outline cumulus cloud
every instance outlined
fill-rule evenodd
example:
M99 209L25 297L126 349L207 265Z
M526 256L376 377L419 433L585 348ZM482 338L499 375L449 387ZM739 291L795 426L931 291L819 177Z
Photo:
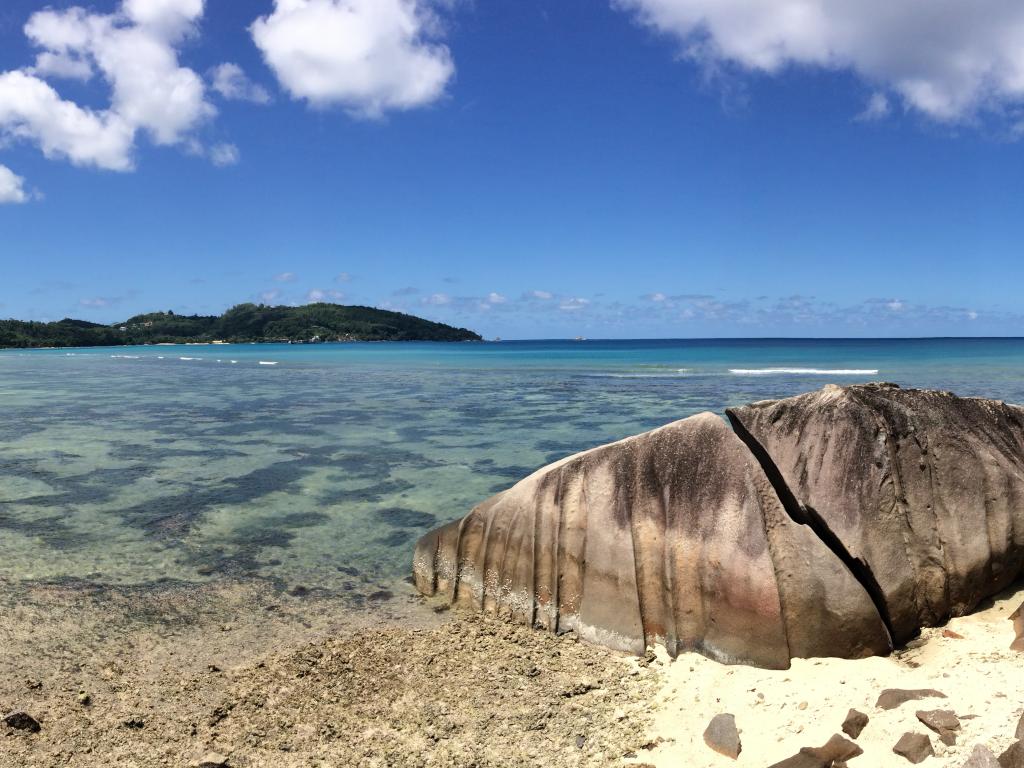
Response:
M5 166L0 165L0 204L23 203L28 201L29 196L24 187L24 179L16 174Z
M213 68L210 72L211 87L225 99L244 101L260 104L266 104L270 102L270 95L264 87L251 81L238 64L226 62Z
M193 31L203 11L203 0L125 0L117 13L95 14L75 6L66 10L46 9L33 14L23 29L30 42L39 51L34 67L0 73L0 136L36 143L47 157L66 159L75 164L120 171L131 170L137 132L143 132L158 146L188 143L195 128L216 112L206 100L203 82L194 71L178 64L177 48ZM89 79L98 73L110 88L110 107L96 110L62 98L44 77Z
M218 167L225 167L237 164L240 160L240 152L236 145L229 143L220 143L212 146L209 151L209 156L212 163Z
M679 40L684 55L713 67L730 64L749 70L772 74L793 65L852 71L882 91L897 95L907 106L939 121L955 121L970 117L980 110L1018 104L1024 99L1024 4L1010 0L988 0L980 4L961 1L906 0L894 3L883 0L778 0L768 3L761 0L611 0L615 6L633 13L640 22Z
M378 117L391 110L404 110L427 105L441 97L455 70L449 49L437 41L442 27L428 0L275 0L273 13L257 19L251 26L252 38L284 89L292 96L318 107L337 105L360 117Z

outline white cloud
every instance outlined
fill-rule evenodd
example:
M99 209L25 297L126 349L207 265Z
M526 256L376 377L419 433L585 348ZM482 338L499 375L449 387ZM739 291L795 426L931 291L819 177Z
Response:
M888 97L884 93L876 92L870 96L864 110L857 116L857 120L865 122L879 120L889 115L891 108Z
M47 158L66 158L74 164L123 171L133 168L132 152L135 129L121 116L112 112L96 112L62 99L50 85L38 78L20 71L13 71L0 74L0 135L36 142Z
M560 310L569 312L578 311L583 309L591 302L587 299L581 298L569 298L562 301L559 305Z
M552 293L548 291L542 290L534 290L529 292L528 297L536 299L545 301L550 300L554 297Z
M209 154L211 162L218 167L225 167L237 164L240 159L240 153L238 149L234 144L228 143L219 143L210 147Z
M901 300L897 299L893 299L885 303L886 308L892 312L899 312L903 310L905 306Z
M251 81L237 64L226 62L215 67L210 71L211 87L225 99L245 101L261 104L266 104L270 102L270 95L264 87Z
M659 292L655 292L647 295L646 297L649 301L656 302L665 302L668 297L663 293Z
M444 293L435 293L422 299L422 303L428 305L440 306L449 304L453 301L450 296Z
M194 71L179 65L176 47L192 34L203 11L203 0L125 0L120 10L111 14L94 14L76 6L62 11L48 9L32 14L23 30L33 46L39 49L34 67L0 73L0 136L34 142L48 158L65 158L75 164L122 171L133 169L133 153L137 132L145 132L156 145L188 144L196 127L216 112L206 100L203 82ZM105 109L93 109L62 98L44 77L68 77L86 80L98 72L110 88L110 105Z
M968 320L973 321L978 319L980 313L970 310L965 313Z
M307 299L310 302L322 302L328 299L339 301L344 298L344 294L335 290L329 290L313 289L308 292Z
M488 295L486 300L488 304L494 305L503 304L507 302L507 298L503 295L499 293L495 292L488 293Z
M0 204L21 203L27 202L29 198L29 194L24 190L24 179L16 174L5 166L0 165Z
M731 63L750 70L773 73L795 64L835 70L851 70L873 85L899 96L906 105L937 120L954 121L970 117L979 110L1024 101L1024 4L1013 0L992 0L980 4L962 0L906 0L894 3L889 0L774 0L612 0L614 6L633 12L642 23L680 40L684 55L710 65Z
M423 106L440 98L455 71L449 48L436 42L441 30L439 21L428 0L275 0L274 13L259 18L251 25L252 38L285 90L297 99L302 99L317 107L338 105L361 117L378 117L390 110L402 110Z
M276 275L273 278L275 282L283 283L288 282L293 282L297 279L295 273L289 272L284 272Z
M99 297L94 298L86 298L80 299L79 303L82 307L94 309L99 309L108 307L117 302L119 300L109 298Z

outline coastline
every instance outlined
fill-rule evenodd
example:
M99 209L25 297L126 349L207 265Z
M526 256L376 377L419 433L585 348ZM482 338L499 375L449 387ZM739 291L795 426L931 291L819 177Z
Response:
M290 595L263 584L234 583L184 590L172 585L138 590L0 585L5 615L0 660L11 673L0 679L0 706L29 712L41 722L40 733L7 731L0 760L2 766L199 765L204 755L219 754L230 768L261 766L524 766L542 765L763 768L838 734L848 708L868 713L870 722L856 742L865 752L858 762L880 768L902 768L907 762L890 748L907 731L929 734L936 753L929 766L959 768L976 744L985 744L998 754L1010 744L1023 704L1024 668L1009 647L1014 632L1009 616L1024 596L1024 584L1002 594L978 612L928 631L898 655L858 660L800 659L787 671L723 665L691 652L670 661L661 647L643 658L625 656L563 636L459 612L448 612L404 587L376 612L353 613L331 598ZM735 715L743 748L735 761L709 750L701 735L709 719L724 711ZM914 717L917 710L954 709L962 723L955 746L945 746ZM914 701L886 712L873 705L885 688L936 688L949 698Z
M235 585L183 591L173 588L100 592L63 587L4 588L0 661L9 674L0 677L0 709L26 711L42 723L39 733L6 730L0 757L2 767L138 765L178 767L198 764L205 754L220 753L228 766L449 766L621 765L624 755L646 753L650 701L660 678L659 668L579 642L496 621L436 611L408 588L372 615L341 612L336 600L293 596L258 585Z

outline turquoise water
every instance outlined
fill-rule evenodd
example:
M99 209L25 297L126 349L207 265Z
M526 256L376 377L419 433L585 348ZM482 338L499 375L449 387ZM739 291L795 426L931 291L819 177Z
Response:
M13 582L143 585L161 582L201 583L219 579L266 579L283 588L305 587L329 593L350 589L353 574L378 581L405 576L415 538L433 525L461 515L482 499L559 457L706 410L807 391L827 384L880 380L1024 402L1024 339L950 340L509 342L473 344L226 345L0 352L0 579Z

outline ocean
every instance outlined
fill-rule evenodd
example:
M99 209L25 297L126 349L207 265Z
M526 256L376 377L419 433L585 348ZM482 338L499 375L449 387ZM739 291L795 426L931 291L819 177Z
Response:
M472 506L550 461L696 413L840 384L880 380L1024 403L1024 339L937 339L933 340L702 340L179 346L0 352L0 580L12 585L46 584L133 587L161 584L206 584L220 580L265 580L279 589L315 589L324 596L351 590L353 574L374 584L408 576L414 540L429 528L465 514Z

